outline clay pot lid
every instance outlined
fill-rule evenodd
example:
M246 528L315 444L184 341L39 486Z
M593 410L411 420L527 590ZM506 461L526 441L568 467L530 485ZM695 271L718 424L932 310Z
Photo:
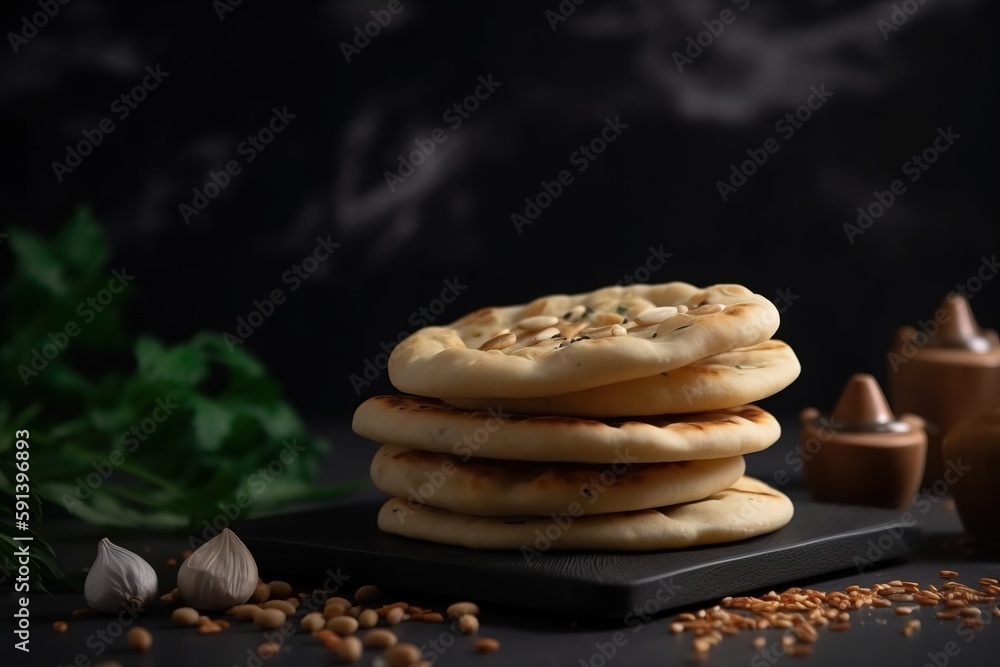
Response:
M896 419L882 390L874 376L866 373L858 373L851 376L844 388L831 414L834 423L843 425L843 429L847 431L880 432L906 432L912 429L908 423Z
M967 349L975 352L984 353L988 352L991 346L989 339L983 335L983 330L976 320L967 299L961 294L952 292L946 295L939 308L947 314L947 318L940 326L937 332L931 338L930 344L935 346Z

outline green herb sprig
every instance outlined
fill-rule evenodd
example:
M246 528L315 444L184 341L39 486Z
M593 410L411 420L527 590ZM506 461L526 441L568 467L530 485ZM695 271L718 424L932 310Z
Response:
M140 288L129 284L97 313L88 314L87 300L107 287L111 277L106 239L85 208L50 242L26 231L11 229L0 253L14 255L13 267L0 270L5 285L0 293L0 495L0 558L5 569L12 572L15 530L8 520L13 513L14 431L30 430L33 528L38 525L43 505L56 506L87 522L114 527L191 531L218 516L223 507L239 507L242 519L274 512L294 502L322 501L342 495L354 487L316 488L314 480L317 463L329 453L329 442L312 437L260 362L242 348L229 349L218 333L198 333L186 342L168 345L149 335L132 336L125 330L123 308ZM34 557L44 568L35 588L61 576L54 554L35 532ZM80 327L54 358L31 361L35 351L61 337L70 321Z

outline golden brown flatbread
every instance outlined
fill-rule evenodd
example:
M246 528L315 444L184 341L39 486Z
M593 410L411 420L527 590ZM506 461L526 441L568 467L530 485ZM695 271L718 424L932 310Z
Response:
M446 398L446 402L460 408L472 410L485 410L501 405L508 411L519 413L599 417L632 416L703 412L759 401L785 388L798 377L801 367L796 355L786 343L772 339L757 345L721 353L679 368L651 376L551 397L504 399L492 398Z
M519 550L528 558L540 557L546 551L656 551L731 542L772 532L786 525L793 516L793 505L785 495L759 480L745 476L731 487L704 500L660 508L598 515L575 515L576 507L561 515L546 517L523 516L505 517L485 517L458 513L425 505L416 509L411 508L404 499L392 498L383 505L378 516L378 526L384 532L416 539L477 549Z
M407 448L454 454L461 457L479 457L509 460L551 462L610 463L616 461L616 452L628 450L639 462L663 462L722 458L747 454L765 449L776 442L780 435L780 425L772 415L756 406L748 405L695 414L613 419L595 419L553 416L531 416L508 413L503 410L471 411L460 410L437 399L406 395L381 395L367 399L355 411L352 427L361 436L379 443L389 443Z
M540 516L563 513L574 503L581 505L583 514L598 514L651 508L703 499L731 486L745 473L743 456L714 459L661 463L638 463L627 449L618 452L618 461L608 464L543 463L465 457L385 445L374 456L370 469L371 477L377 488L391 496L403 498L411 508L425 504L457 512L487 516L527 515Z
M772 302L740 285L722 284L702 289L680 281L655 285L614 286L574 295L548 295L526 305L485 308L467 315L448 325L421 328L402 341L389 355L388 370L391 382L400 391L420 395L458 399L488 396L507 398L555 396L670 371L715 354L760 343L772 337L779 325L779 314Z

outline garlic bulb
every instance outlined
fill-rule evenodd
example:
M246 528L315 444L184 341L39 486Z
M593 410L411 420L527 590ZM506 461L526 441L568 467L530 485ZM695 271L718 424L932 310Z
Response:
M103 538L98 546L98 555L88 573L84 587L84 592L88 605L95 610L108 613L119 612L122 608L143 609L157 596L157 577L153 568L137 554L113 544L109 539Z
M180 596L185 603L202 610L219 610L246 602L255 591L258 581L258 570L254 559L242 541L230 529L225 528L220 534L203 544L184 561L178 571L177 584Z

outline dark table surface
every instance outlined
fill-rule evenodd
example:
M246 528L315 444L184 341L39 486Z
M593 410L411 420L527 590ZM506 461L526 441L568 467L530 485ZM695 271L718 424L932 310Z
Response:
M986 613L984 627L976 631L953 620L935 620L933 607L922 607L911 616L897 616L893 610L867 607L853 614L851 631L836 633L821 630L812 656L781 655L781 630L774 629L728 637L705 658L695 659L690 634L671 634L668 626L681 609L672 609L636 624L635 617L601 621L584 614L569 616L544 614L521 608L481 603L481 636L495 637L501 643L498 653L479 656L472 649L475 638L454 634L448 624L405 623L396 629L401 640L421 645L426 659L437 665L541 665L581 667L699 664L768 666L781 664L808 665L892 665L907 666L1000 665L1000 619ZM253 651L265 639L265 632L248 623L238 623L218 635L198 636L192 629L173 626L170 620L171 605L157 600L136 622L151 630L155 644L146 654L129 651L120 632L124 627L113 616L73 619L69 612L86 604L81 594L52 594L30 593L30 654L15 650L12 615L17 603L13 593L2 597L3 665L92 665L111 659L127 666L186 665L221 667L273 664L316 665L338 664L338 659L306 633L298 630L282 640L282 653L263 662ZM920 547L907 557L868 568L830 573L807 581L787 581L787 586L808 587L823 591L841 590L852 584L866 586L895 579L941 585L940 569L957 570L960 581L976 588L981 577L1000 578L1000 554L987 551L965 536L950 498L927 495L910 510L924 531ZM164 565L188 546L184 540L155 534L100 529L68 522L60 526L46 525L66 573L80 573L93 562L98 539L105 536L146 558L157 570L162 591L173 587L177 571ZM809 499L796 464L785 459L797 442L797 423L789 416L780 418L785 431L776 446L747 458L748 473L769 482L786 479L778 471L787 473L788 481L779 487L796 502ZM374 446L352 434L342 424L316 430L328 434L336 447L320 476L326 481L365 479ZM385 597L443 610L451 601L407 590L390 590ZM324 573L303 571L298 579L289 579L296 589L307 593L323 586ZM378 498L381 494L369 485L341 502ZM906 638L902 633L903 624L914 617L923 623L919 632ZM369 649L358 665L376 665L380 651ZM51 627L56 620L67 620L68 632L59 635ZM760 635L767 640L763 650L754 649L751 642ZM316 525L316 531L337 531L336 525ZM768 591L733 591L733 595ZM523 594L528 601L534 592L526 589Z

